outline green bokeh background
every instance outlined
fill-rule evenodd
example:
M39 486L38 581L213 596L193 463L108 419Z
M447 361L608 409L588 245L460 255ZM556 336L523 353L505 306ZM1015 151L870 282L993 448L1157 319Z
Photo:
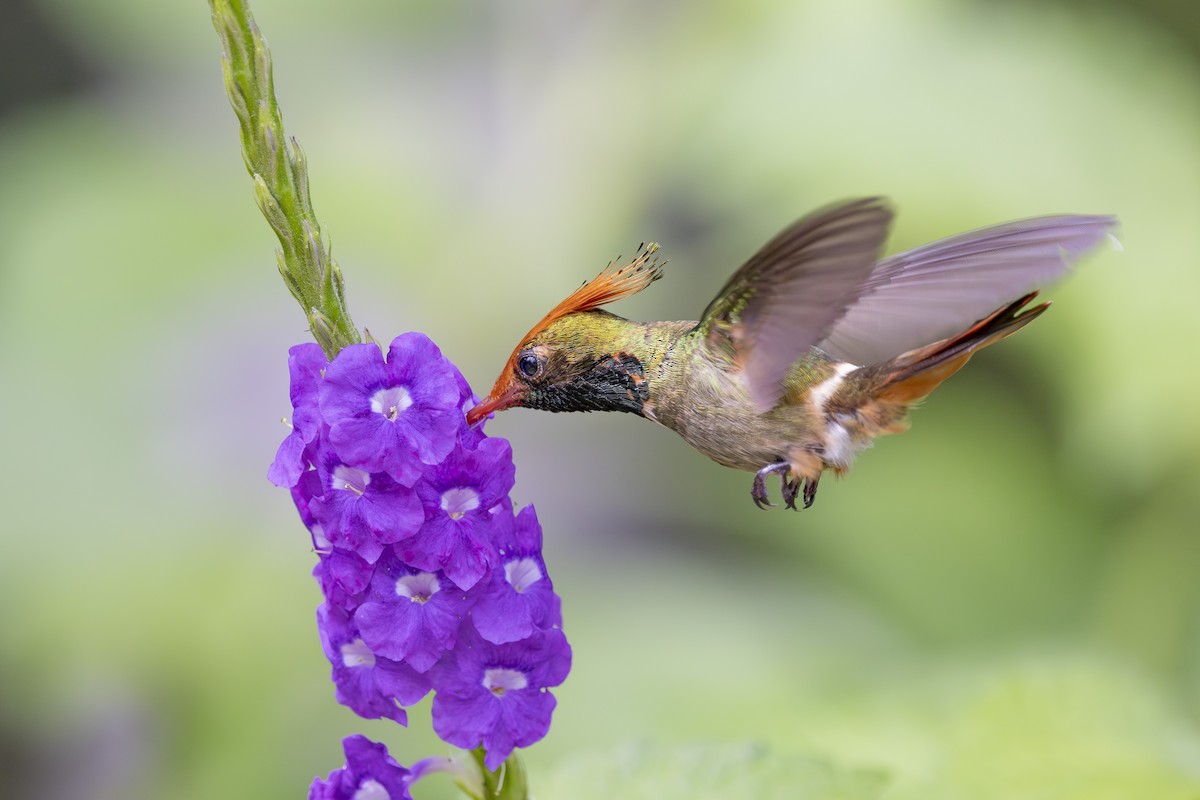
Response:
M346 275L351 312L379 338L425 330L484 392L518 336L575 285L644 239L662 242L668 278L614 310L635 318L693 318L738 262L792 218L834 199L881 192L900 209L890 251L988 223L1052 212L1118 213L1124 252L1101 252L1050 294L1056 307L1023 334L983 354L916 413L912 433L879 441L844 482L825 481L817 505L802 514L758 512L748 500L749 477L710 464L664 430L624 415L501 414L488 429L514 443L518 502L536 502L576 658L549 737L526 753L538 797L1200 798L1200 311L1200 29L1190 2L834 2L440 2L255 0L255 13L273 49L285 122L309 152L315 206ZM12 797L295 797L341 761L340 737L358 730L385 741L403 763L446 750L429 734L427 702L406 729L361 721L335 703L313 624L312 552L286 495L263 478L288 415L285 348L306 338L303 318L275 273L272 236L252 203L205 2L25 0L6 12L0 128L0 417L3 432L0 609L0 759ZM420 796L451 796L436 780Z

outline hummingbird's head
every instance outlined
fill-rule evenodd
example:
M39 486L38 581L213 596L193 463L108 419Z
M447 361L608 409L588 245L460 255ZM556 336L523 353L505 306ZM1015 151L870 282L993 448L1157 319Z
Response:
M619 347L629 322L599 309L600 306L640 291L662 275L663 262L650 258L657 249L656 243L640 247L636 258L621 267L611 265L551 310L521 341L513 351L488 396L467 413L468 424L474 425L489 414L512 407L525 407L553 411L620 410L637 412L648 397L641 361Z

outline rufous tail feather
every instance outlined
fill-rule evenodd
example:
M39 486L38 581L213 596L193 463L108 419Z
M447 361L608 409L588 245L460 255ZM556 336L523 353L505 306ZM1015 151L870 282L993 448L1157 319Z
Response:
M848 418L857 420L855 438L871 439L879 435L897 433L907 429L907 415L910 408L925 398L944 381L958 371L976 351L1010 335L1026 325L1046 310L1049 302L1021 311L1038 293L1033 292L994 312L957 335L902 354L889 361L863 368L854 390L833 396L829 410L835 414L847 414Z
M940 384L959 370L976 351L1003 339L1019 330L1045 311L1050 306L1048 302L1026 310L1021 310L1038 295L1033 292L994 312L958 335L903 354L885 365L882 390L876 397L881 400L909 404L923 400Z

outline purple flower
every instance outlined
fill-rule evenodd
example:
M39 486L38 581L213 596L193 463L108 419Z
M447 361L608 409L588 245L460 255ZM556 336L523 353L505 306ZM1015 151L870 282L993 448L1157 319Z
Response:
M438 465L429 469L421 482L415 487L425 508L426 520L418 535L398 545L395 550L406 563L425 570L441 570L462 589L469 589L484 576L495 555L491 538L493 527L512 525L511 514L490 513L504 501L514 482L515 473L508 441L501 439L483 439L474 450L457 449Z
M317 609L317 620L323 648L332 665L332 676L336 689L336 700L364 718L389 718L402 725L407 723L406 713L398 705L407 706L417 703L430 689L429 679L406 664L376 656L365 644L345 611L327 603Z
M403 564L393 557L385 557L377 564L370 591L370 598L356 609L354 620L365 642L376 655L398 661L404 661L420 672L426 672L434 665L445 651L455 645L462 621L474 600L466 592L456 587L440 572L423 571Z
M290 393L293 411L291 432L280 445L275 459L268 470L268 479L277 486L286 487L294 486L306 467L304 452L307 445L315 439L322 425L318 405L318 390L323 370L329 365L319 345L310 343L293 346L289 351Z
M364 595L374 572L373 566L354 553L330 547L326 550L318 552L319 560L313 571L313 575L317 579L328 602L350 613L365 599Z
M415 535L425 517L420 500L412 490L396 482L388 474L368 472L343 463L331 448L318 448L317 469L323 489L322 496L309 501L309 510L321 525L325 538L334 546L353 551L370 563L374 563L387 545Z
M329 545L320 523L313 514L310 507L311 501L318 497L324 492L319 475L314 468L302 473L290 490L294 503L304 525L309 529L314 549L319 551L327 549Z
M460 395L460 407L465 421L466 413L478 403L479 399L472 391L469 384L458 369L454 367L455 376ZM484 425L477 425L473 427L464 424L458 429L459 445L473 450L480 442L488 437L483 431Z
M373 742L360 734L344 738L343 743L346 760L345 766L330 773L326 779L315 778L309 790L309 800L412 800L408 788L409 771L389 756L385 745Z
M419 477L424 466L439 463L454 447L459 427L466 424L461 408L463 401L456 369L442 356L440 350L422 333L405 333L392 341L386 362L375 344L355 344L343 349L328 368L319 393L320 411L331 428L330 440L344 463L367 472L386 472L402 485L411 486Z
M491 644L468 628L462 634L456 647L445 656L433 673L435 696L432 707L432 718L435 731L446 742L469 750L481 745L487 750L485 765L490 770L496 770L516 747L527 746L539 740L547 733L556 700L545 688L559 685L566 677L570 667L571 651L561 630L538 632L524 641L500 645Z
M499 529L493 540L499 557L472 611L473 624L483 638L495 644L518 641L531 635L534 630L561 626L560 600L553 590L541 552L542 533L534 508L531 504L523 508L516 518L515 525L503 532Z

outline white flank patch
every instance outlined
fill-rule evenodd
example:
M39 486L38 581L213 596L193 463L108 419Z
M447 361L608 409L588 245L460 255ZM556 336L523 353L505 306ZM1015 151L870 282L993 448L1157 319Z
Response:
M840 386L847 374L859 368L859 366L848 362L841 362L836 366L834 375L817 385L810 393L810 401L819 414L825 411L825 405Z
M837 465L841 467L849 467L858 450L853 444L849 432L840 423L831 421L827 426L824 442L825 453L824 460L828 463Z

